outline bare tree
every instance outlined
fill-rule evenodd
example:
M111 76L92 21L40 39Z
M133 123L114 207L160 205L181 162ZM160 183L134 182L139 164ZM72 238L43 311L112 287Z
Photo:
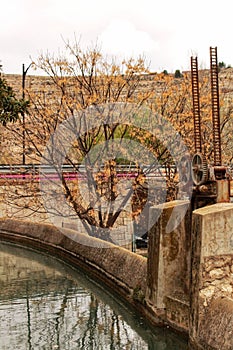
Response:
M185 152L181 145L180 139L185 140L188 151L193 149L193 132L191 86L189 73L177 79L167 74L150 74L143 58L125 60L119 64L115 61L106 59L97 47L85 51L80 49L79 43L72 44L67 42L65 53L56 57L48 54L39 56L36 66L44 71L48 77L41 80L41 87L27 89L31 105L26 120L26 135L27 163L41 164L39 173L34 175L38 181L24 183L22 188L12 186L13 192L10 200L25 216L25 210L39 214L45 211L56 218L68 217L74 219L79 218L88 234L103 238L110 239L112 231L129 205L134 209L126 215L135 220L145 214L151 204L157 204L169 199L177 198L177 184L173 167ZM207 153L211 158L211 119L210 112L211 104L208 78L205 73L201 79L201 106L203 121L203 133L204 143ZM222 129L226 130L232 118L232 110L225 105ZM165 165L164 173L159 175L157 183L150 187L149 178L150 173L159 173L160 165ZM21 127L18 123L15 127L10 126L10 132L14 131L15 141L21 143ZM165 177L165 182L158 182ZM189 184L190 178L184 180ZM173 125L173 130L168 126Z
M113 59L110 63L97 48L82 51L77 43L73 44L67 43L66 54L58 57L47 55L39 57L36 67L44 70L49 77L39 91L28 90L31 107L26 119L26 134L27 162L40 164L40 188L38 183L29 183L25 194L25 186L11 197L18 208L27 208L38 213L43 211L41 196L43 197L46 211L55 217L79 218L88 234L110 240L111 231L127 206L132 204L132 198L140 198L133 214L129 210L128 218L136 217L143 209L145 203L159 203L164 196L164 188L148 191L147 174L158 167L159 162L167 147L154 147L146 153L143 148L148 142L149 131L144 129L144 122L154 118L146 107L154 95L153 84L145 89L143 85L143 75L149 73L143 58L125 60L118 65ZM21 132L15 128L16 140L20 142ZM138 138L134 137L138 129Z

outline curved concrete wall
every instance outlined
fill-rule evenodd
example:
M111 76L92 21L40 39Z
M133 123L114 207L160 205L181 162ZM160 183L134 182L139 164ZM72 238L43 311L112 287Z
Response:
M143 310L143 306L146 289L147 259L141 256L107 242L67 229L60 230L53 226L48 224L39 224L23 221L7 219L0 219L0 239L11 241L38 249L44 250L59 257L73 265L80 267L88 271L93 277L97 277L123 297L130 302L137 305L139 309Z

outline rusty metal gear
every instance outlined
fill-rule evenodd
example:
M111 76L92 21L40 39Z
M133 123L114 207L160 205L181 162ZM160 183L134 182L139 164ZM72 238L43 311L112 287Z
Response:
M208 168L207 161L205 157L205 156L200 153L196 153L193 157L192 162L192 178L195 185L198 186L204 184L208 179Z

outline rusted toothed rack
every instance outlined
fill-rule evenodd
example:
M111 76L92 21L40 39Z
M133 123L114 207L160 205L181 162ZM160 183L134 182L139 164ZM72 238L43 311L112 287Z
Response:
M201 147L202 149L201 140L201 125L200 110L199 93L199 89L198 68L198 64L197 57L191 57L191 67L192 87L193 108L194 124L194 131L195 147L195 151L201 153Z
M212 114L213 132L213 136L214 158L214 166L221 166L222 161L221 158L221 146L220 123L220 116L219 97L218 74L218 68L217 51L217 47L210 47L210 61L211 79L211 83L212 105Z

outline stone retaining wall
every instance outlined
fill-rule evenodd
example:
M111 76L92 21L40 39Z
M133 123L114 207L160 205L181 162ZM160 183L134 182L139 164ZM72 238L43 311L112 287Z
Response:
M210 303L206 311L206 316L202 319L200 324L199 341L199 349L222 350L224 349L229 350L233 350L233 338L232 334L233 328L233 300L229 298L221 297L217 298L214 298Z
M191 292L190 327L190 338L193 348L213 350L214 349L229 350L233 349L233 204L229 203L219 203L193 211L192 248L192 269Z
M52 213L46 212L46 208L44 208L43 198L40 192L40 186L38 181L29 180L31 181L27 181L19 182L15 181L11 183L10 181L0 182L0 218L9 219L24 220L37 223L48 224L53 224L60 229L70 229L82 233L86 231L82 221L78 216L74 216L72 212L66 212L67 207L65 207L63 202L56 202L52 204L54 209ZM120 215L114 225L114 230L111 237L111 242L122 247L132 250L133 238L134 231L133 231L132 208L131 201L129 200L121 211Z

